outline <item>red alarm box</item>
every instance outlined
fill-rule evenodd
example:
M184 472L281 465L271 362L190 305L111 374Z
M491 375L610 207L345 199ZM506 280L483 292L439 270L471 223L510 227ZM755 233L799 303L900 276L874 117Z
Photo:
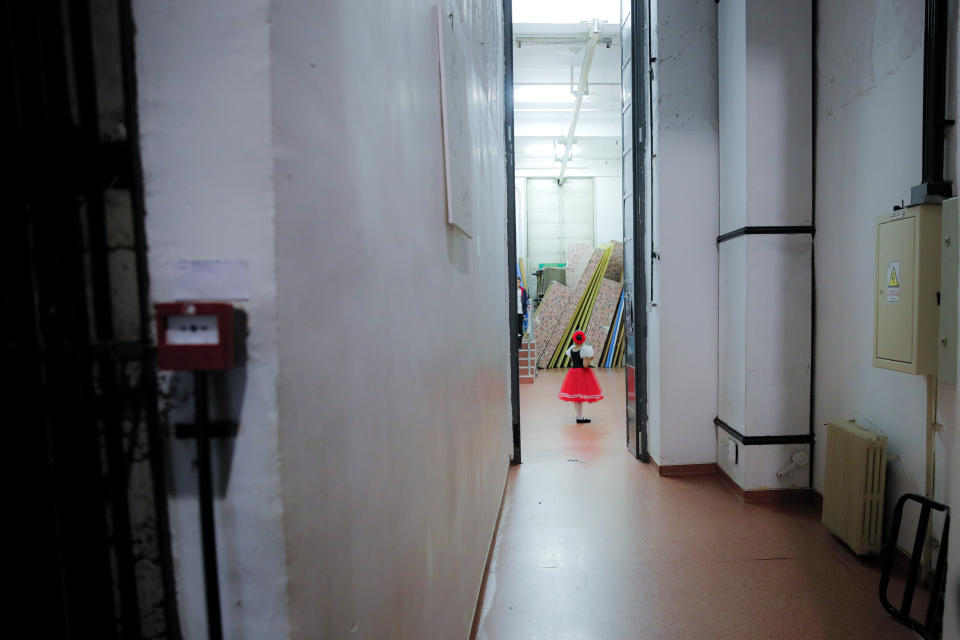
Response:
M220 302L174 302L155 304L158 339L157 365L161 370L219 371L226 370L238 364L238 339L243 337L239 335L236 318L240 315L232 304Z

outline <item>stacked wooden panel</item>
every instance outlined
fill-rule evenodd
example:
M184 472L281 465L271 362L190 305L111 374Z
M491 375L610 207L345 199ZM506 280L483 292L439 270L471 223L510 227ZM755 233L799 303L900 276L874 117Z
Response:
M623 252L623 243L619 242L613 242L613 252L604 275L604 278L618 282L622 279L624 257Z
M622 284L603 277L598 291L591 316L586 329L586 343L593 346L596 354L595 361L596 366L600 366L602 353L613 324L613 320L619 304L622 288Z
M564 285L554 281L549 286L538 308L533 321L533 336L536 342L536 359L538 366L542 359L548 358L553 354L546 355L546 337L560 333L565 323L564 315L566 309L568 288Z
M566 287L563 302L559 305L558 316L551 315L549 324L545 321L541 322L541 333L536 337L538 348L538 359L537 364L539 368L548 368L556 365L556 356L559 346L564 338L569 339L570 327L574 316L590 282L590 278L596 273L605 252L603 248L598 248L594 252L579 282L574 287Z
M617 344L617 348L614 354L612 365L614 367L622 367L624 363L626 347L626 333L621 325L621 330L619 333L619 338Z
M593 250L590 245L579 243L573 243L567 246L566 257L566 283L571 286L577 283L581 277L587 265Z
M573 332L586 329L593 307L612 249L611 245L596 248L573 294L573 298L576 302L565 331L557 343L553 357L547 367L564 367L569 366L570 359L565 352L570 343Z

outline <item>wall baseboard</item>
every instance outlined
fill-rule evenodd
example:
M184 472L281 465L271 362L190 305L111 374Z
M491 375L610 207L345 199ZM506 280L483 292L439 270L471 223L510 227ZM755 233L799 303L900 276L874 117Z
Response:
M476 638L481 618L483 600L486 593L488 575L498 535L500 529L502 516L510 474L510 468L509 465L505 480L499 508L489 547L488 552L484 565L482 577L478 593L469 637L471 640Z
M714 475L718 469L715 463L707 463L705 464L665 465L655 465L660 477L692 476L693 475Z
M721 467L715 464L717 474L728 488L742 500L747 503L808 502L815 505L818 509L822 509L822 496L812 488L790 489L750 490L745 490L729 477Z

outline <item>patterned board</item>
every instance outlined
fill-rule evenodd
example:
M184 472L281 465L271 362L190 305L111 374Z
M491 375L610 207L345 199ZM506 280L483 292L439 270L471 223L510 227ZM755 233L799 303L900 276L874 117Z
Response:
M591 255L592 247L589 245L581 243L573 243L567 246L566 257L566 283L574 286L582 275Z
M549 286L545 295L538 308L533 321L533 334L537 347L536 354L538 363L546 350L545 337L554 333L560 329L556 328L559 323L566 304L567 292L567 287L559 282L553 281Z
M538 349L538 367L547 368L556 364L557 352L565 350L566 346L559 350L559 346L565 337L569 338L570 325L581 301L590 283L590 279L595 273L605 253L605 249L596 249L586 267L583 275L574 287L567 287L564 303L557 324L552 324L549 333L543 331L537 339ZM540 343L543 339L543 351L540 353Z
M593 345L597 355L596 361L599 367L601 352L611 328L620 299L622 284L605 278L602 281L593 306L593 310L586 330L587 344Z
M613 252L604 275L604 278L617 282L621 281L623 269L624 256L623 253L623 243L619 242L614 242Z
M612 247L608 245L603 248L605 252L587 286L586 290L575 311L565 338L561 340L561 344L569 344L572 333L577 330L586 330L594 309L594 304L603 279L602 275L606 267ZM571 359L564 353L559 353L555 365L559 367L568 367ZM564 347L559 347L558 352L562 351ZM590 344L595 348L598 346Z
M599 278L610 255L611 247L608 245L594 250L592 257L575 288L568 295L569 307L566 314L566 323L563 331L554 339L551 335L551 343L548 347L548 353L551 346L554 350L553 357L542 367L566 366L567 357L563 354L570 342L570 336L574 330L585 328L592 305L593 298L599 285Z

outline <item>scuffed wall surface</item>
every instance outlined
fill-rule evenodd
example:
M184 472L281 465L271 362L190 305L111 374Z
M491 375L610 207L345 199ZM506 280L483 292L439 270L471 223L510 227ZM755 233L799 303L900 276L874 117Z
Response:
M820 0L819 7L816 223L817 302L816 407L815 489L824 490L825 421L851 418L888 435L888 455L900 457L888 465L887 503L906 492L924 493L924 378L872 367L875 219L909 197L910 187L920 182L921 167L923 3L906 1ZM937 439L938 470L956 470L956 461L945 457L945 437L951 437L949 429ZM941 422L955 425L957 408L941 402ZM913 523L905 519L899 543L902 548L909 548ZM940 384L940 399L955 395L954 387ZM937 497L943 500L946 476L939 474ZM948 94L956 96L956 72L949 76ZM949 140L947 158L956 157L956 144ZM957 180L956 164L951 169L949 159L947 179ZM956 7L952 7L950 31L956 32ZM951 57L956 60L956 44L953 38Z
M717 385L718 261L715 241L718 234L719 183L718 166L717 7L712 0L675 0L657 3L657 88L654 179L655 183L655 232L659 237L657 249L661 256L655 289L659 294L660 372L659 389L660 432L658 461L662 464L710 463L716 460L716 443L712 421L717 411Z
M502 47L499 3L474 1L442 2L477 66L470 116L480 143L475 188L479 198L472 241L445 224L436 26L431 3L422 0L329 2L282 0L273 3L271 23L280 341L280 406L283 485L293 636L297 638L462 638L468 635L505 480L509 454L508 343L504 161L502 123Z
M278 466L276 292L273 237L274 225L270 123L269 33L268 0L244 0L228 3L197 3L175 0L163 3L135 1L138 85L152 293L154 301L170 301L177 260L217 258L249 260L252 285L249 313L248 364L212 386L216 400L213 417L239 419L237 439L213 445L213 463L224 636L235 640L288 637L286 577ZM170 440L170 511L180 614L185 638L207 637L193 441ZM186 375L166 376L161 379L168 425L193 419L192 380Z

